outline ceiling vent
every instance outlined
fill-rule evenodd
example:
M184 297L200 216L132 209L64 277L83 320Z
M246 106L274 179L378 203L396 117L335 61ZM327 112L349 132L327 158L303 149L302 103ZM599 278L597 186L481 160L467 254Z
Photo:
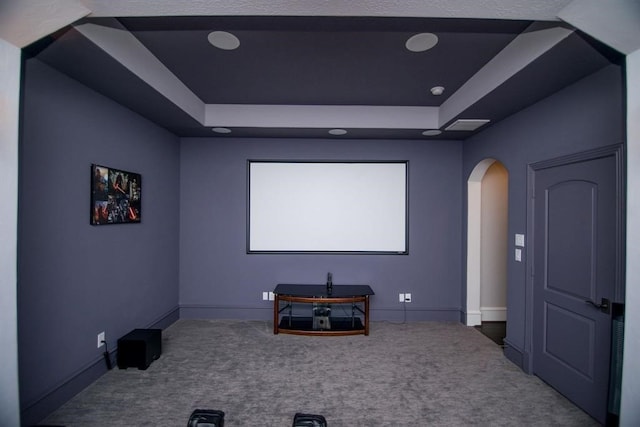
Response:
M473 131L477 129L490 121L491 120L485 119L459 119L454 122L444 130L451 131Z

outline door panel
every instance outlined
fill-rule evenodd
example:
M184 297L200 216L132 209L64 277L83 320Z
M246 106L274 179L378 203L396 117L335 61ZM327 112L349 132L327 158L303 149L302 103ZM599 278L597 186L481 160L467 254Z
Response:
M594 297L593 292L595 283L594 272L594 249L595 239L594 230L590 225L594 223L597 212L596 199L597 187L594 183L583 181L567 181L547 188L546 197L548 225L547 237L548 261L547 288L583 299ZM565 268L566 265L578 265L588 267L580 270Z
M574 312L552 304L546 303L545 308L545 338L543 351L545 355L554 358L559 362L564 364L566 368L582 375L592 380L594 370L593 359L595 340L595 326L593 320ZM575 352L575 348L585 349L587 351Z
M617 223L616 158L611 156L537 170L534 175L533 262L533 372L603 424L606 420L611 332L611 316L585 301L600 302L603 297L613 301L615 295Z

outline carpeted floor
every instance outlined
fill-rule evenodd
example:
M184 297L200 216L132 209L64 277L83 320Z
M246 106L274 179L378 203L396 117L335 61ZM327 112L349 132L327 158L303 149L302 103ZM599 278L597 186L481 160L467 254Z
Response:
M113 369L44 420L42 424L73 426L184 426L194 408L222 409L226 413L225 426L290 426L295 412L317 413L326 416L329 427L348 426L524 426L583 426L598 425L594 420L536 377L527 375L505 358L500 348L474 328L455 323L431 322L402 323L372 322L370 336L316 337L273 334L271 323L258 321L180 320L163 332L163 355L145 371L130 368L125 370Z

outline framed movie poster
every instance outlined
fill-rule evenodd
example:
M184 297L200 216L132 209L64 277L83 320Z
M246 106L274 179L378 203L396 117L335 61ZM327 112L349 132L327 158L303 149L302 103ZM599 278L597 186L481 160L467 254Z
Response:
M139 223L141 219L141 176L142 175L95 164L91 164L91 209L90 224L95 225L130 223Z

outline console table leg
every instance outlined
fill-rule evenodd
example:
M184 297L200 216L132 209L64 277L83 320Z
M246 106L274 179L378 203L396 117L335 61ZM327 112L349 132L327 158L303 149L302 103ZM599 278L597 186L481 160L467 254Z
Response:
M365 325L364 326L365 328L364 335L367 336L369 335L369 297L368 294L365 298L365 306L364 321Z
M356 303L354 302L352 302L352 308L351 324L352 330L355 326L355 311Z
M274 301L274 320L273 318L274 324L274 334L278 334L279 332L279 294L275 294Z

